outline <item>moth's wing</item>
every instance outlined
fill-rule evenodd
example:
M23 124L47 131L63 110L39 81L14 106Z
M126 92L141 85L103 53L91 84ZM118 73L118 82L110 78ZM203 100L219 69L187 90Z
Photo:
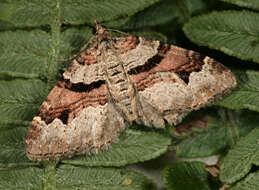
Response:
M145 38L140 37L138 38L129 36L128 38L123 38L122 37L120 41L116 42L118 43L122 53L118 55L119 57L122 61L126 71L129 72L130 70L143 65L151 58L155 56L158 52L159 46L160 45L159 41L154 41L145 39ZM131 49L129 48L123 48L125 47L135 47ZM122 39L124 39L122 44L121 44Z
M38 116L34 117L31 125L29 129L26 141L26 151L29 158L33 160L41 160L52 159L57 160L63 157L68 157L76 154L97 152L111 143L115 140L119 133L125 126L124 120L118 112L114 109L112 104L108 103L107 98L107 90L104 83L99 86L92 87L94 88L87 87L85 92L79 91L81 92L74 91L78 88L67 88L56 85L41 106ZM81 85L81 90L84 89Z
M73 83L79 83L90 84L94 82L96 82L100 80L104 80L104 73L102 67L102 65L98 64L97 58L98 56L97 46L95 43L92 47L86 50L80 54L77 58L73 60L71 65L70 66L63 74L64 79L69 81Z
M101 65L95 64L87 65L83 65L79 64L75 59L73 62L66 72L63 73L63 75L64 79L69 80L74 83L81 83L90 84L94 82L96 82L100 80L104 80L104 73L102 67L101 69Z
M164 126L158 123L161 119L165 119L170 123L177 124L189 111L196 110L213 102L224 95L236 86L236 79L229 69L209 57L204 57L195 52L186 50L175 46L171 46L163 49L163 54L160 58L160 62L156 63L156 64L148 62L141 68L136 68L135 73L130 74L130 79L134 82L137 89L140 102L144 108L143 121L144 123L148 123L149 118L155 115L160 117L151 123L156 126ZM145 110L151 110L150 107L156 111L151 113L145 112ZM144 107L148 105L149 109Z

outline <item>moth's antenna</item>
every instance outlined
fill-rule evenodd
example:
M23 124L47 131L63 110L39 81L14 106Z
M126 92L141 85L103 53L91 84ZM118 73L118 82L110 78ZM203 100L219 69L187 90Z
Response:
M94 24L95 22L96 33L99 34L104 34L105 31L111 31L119 33L126 35L130 35L128 33L124 32L114 29L109 29L103 28L100 24L99 25L95 19Z
M85 51L90 43L91 42L94 40L92 39L96 37L95 36L94 34L88 41L86 44L85 43L81 49L80 47L80 51L77 53L67 58L61 59L62 62L72 60L79 56L81 53Z
M131 34L124 32L114 29L108 29L104 28L99 24L98 24L96 20L94 21L96 33L90 38L86 44L81 48L80 47L80 51L72 56L71 56L67 58L61 59L61 61L67 61L72 60L79 56L80 54L86 50L90 42L91 43L95 37L100 40L104 38L110 37L110 35L105 31L111 31L123 34L123 35L127 35L127 36Z
M106 29L107 31L111 31L123 34L124 35L125 35L129 36L130 34L119 30L113 29Z

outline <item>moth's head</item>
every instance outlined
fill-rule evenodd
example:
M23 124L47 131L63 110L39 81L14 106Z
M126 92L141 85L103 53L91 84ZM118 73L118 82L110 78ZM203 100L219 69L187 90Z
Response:
M98 21L95 21L95 24L96 34L101 34L99 35L104 34L105 30L101 25L96 22Z
M97 38L99 42L105 40L105 39L109 39L110 37L110 36L104 27L103 27L95 21L96 36L96 38Z

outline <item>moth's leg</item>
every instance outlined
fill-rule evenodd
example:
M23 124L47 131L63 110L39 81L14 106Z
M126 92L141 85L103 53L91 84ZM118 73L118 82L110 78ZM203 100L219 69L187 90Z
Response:
M67 58L64 58L59 61L63 62L68 61L75 59L79 56L80 56L80 54L84 52L94 40L95 36L94 35L87 41L88 42L84 44L82 48L79 49L81 50L77 53Z

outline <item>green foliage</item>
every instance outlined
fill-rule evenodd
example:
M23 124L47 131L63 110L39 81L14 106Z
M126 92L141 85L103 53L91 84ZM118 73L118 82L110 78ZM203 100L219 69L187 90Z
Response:
M121 167L126 165L155 159L166 152L169 146L176 151L178 157L185 158L205 157L217 154L224 158L220 171L220 180L231 185L231 189L251 190L259 188L258 168L251 169L252 165L258 165L259 161L258 151L259 95L258 55L259 47L259 13L252 10L259 10L259 3L255 0L183 0L42 0L1 0L0 5L0 189L42 189L46 190L71 189L155 189L153 182L140 174ZM62 73L71 62L68 58L78 53L80 49L94 34L94 20L112 29L124 30L129 33L179 45L188 49L192 49L219 60L233 70L239 84L227 97L216 103L217 106L194 113L172 131L170 127L166 130L141 131L139 126L124 131L116 142L108 149L94 155L83 155L60 161L58 164L50 162L39 163L30 161L25 155L25 140L30 122L45 98ZM219 180L211 177L209 173L204 170L205 164L195 162L189 163L183 162L166 166L163 175L164 184L169 189L181 190L196 189L219 189ZM191 43L188 39L197 44L221 51L222 53L199 47ZM178 136L175 132L182 128L186 131Z
M107 21L125 16L129 16L153 4L159 0L138 0L140 1L130 0L125 1L117 0L108 0L104 1L88 0L87 1L81 0L46 0L42 1L34 0L29 0L21 1L13 0L11 1L6 1L0 3L0 20L4 21L10 25L14 27L37 27L46 25L51 24L52 18L51 11L57 7L60 11L60 17L57 19L61 21L65 24L77 25L81 24L90 23L92 26L95 19L100 22Z
M250 8L255 10L259 10L259 2L256 0L220 0L228 3L231 3L241 7L245 7Z
M259 128L257 128L253 130L245 137L241 138L233 149L231 149L223 161L223 162L220 169L221 169L221 173L220 177L223 182L227 183L231 183L235 182L243 177L248 173L252 166L252 164L259 165L259 143L258 139L259 133Z
M247 109L259 112L259 105L258 101L259 101L258 97L259 89L259 73L258 71L250 70L238 70L234 72L237 80L238 82L238 86L233 91L230 96L226 97L223 101L220 102L220 105L225 106L231 109Z
M130 171L122 169L104 168L88 168L68 166L61 166L55 171L53 167L48 169L45 173L44 170L40 168L34 167L24 168L12 170L5 170L0 172L0 188L7 190L17 189L24 190L31 190L36 189L41 190L52 189L48 183L43 184L46 173L51 178L50 172L55 173L55 178L54 182L57 190L69 189L86 190L84 189L93 190L99 190L106 189L113 190L117 189L136 190L148 189L149 190L155 188L151 181L144 176L135 172ZM52 169L53 171L49 171Z
M17 128L2 130L0 134L0 167L2 168L15 167L19 166L35 164L35 163L30 162L25 153L25 138L24 138L27 134L27 129L23 127L15 127Z
M154 189L154 184L144 176L135 172L123 169L99 168L89 168L66 166L64 166L57 169L57 189L63 189L73 187L79 187L82 189L94 189L92 190L103 189L120 189L133 190L138 189L140 190L145 189L150 190Z
M194 42L200 45L207 46L213 49L219 50L229 55L237 57L243 60L250 60L259 63L259 56L257 52L259 51L259 34L259 14L253 12L245 11L223 11L219 12L214 12L207 15L200 16L192 19L183 28L186 35Z
M231 190L257 190L259 187L258 181L259 179L259 172L254 172L256 173L252 173L248 175L245 179L239 182L230 189Z
M121 29L132 30L136 30L136 29L140 30L144 28L155 28L160 31L167 35L168 41L176 43L177 41L176 36L178 36L181 31L182 26L191 16L208 11L212 7L216 5L216 1L212 0L207 0L206 2L202 0L181 0L183 1L175 0L160 0L160 2L153 5L143 11L136 14L132 17L125 19L123 19L123 23L118 26ZM170 22L172 25L167 26Z
M46 66L49 47L49 43L48 45L49 38L48 34L42 30L38 30L26 31L18 30L16 31L5 31L0 33L0 75L5 72L13 73L13 75L19 74L25 78L34 78L38 77L44 73L46 73L47 65Z
M79 28L73 27L69 28L63 32L61 37L60 52L60 57L64 59L68 58L72 55L77 54L82 46L92 37L93 29L87 26L86 26ZM71 62L70 60L69 63Z
M1 90L0 97L0 129L10 125L14 124L14 126L20 125L24 126L24 123L27 127L27 122L30 122L33 116L37 112L40 105L45 98L45 94L44 90L46 87L45 83L37 79L33 80L27 80L18 79L14 80L0 80L0 92Z
M123 25L119 28L127 29L142 28L144 27L160 25L173 21L182 23L192 15L201 12L213 4L211 0L209 3L206 3L201 0L192 0L194 1L186 0L181 1L183 2L168 0L163 0L156 4L141 12L137 14L129 20Z
M201 112L201 113L205 119L205 126L203 126L203 129L198 129L200 123L196 122L192 127L195 132L192 136L184 135L178 139L181 139L176 146L176 152L178 157L185 158L192 158L212 156L213 155L223 153L227 148L232 147L235 142L238 138L246 135L249 131L258 126L259 120L259 114L256 112L251 112L244 110L233 111L229 110L221 110L216 115L216 109L210 110L205 112L207 113Z
M179 163L176 163L168 166L164 169L163 174L163 180L168 190L211 190L210 185L211 182L209 173L205 171L205 164L200 162L183 162Z
M170 139L162 135L156 133L148 132L143 132L132 130L126 130L126 132L121 135L119 143L113 144L108 150L98 154L92 156L76 158L62 161L63 163L67 163L75 165L96 166L121 166L134 163L141 162L155 158L166 152L169 144L170 146ZM149 140L152 139L152 141Z
M8 170L4 170L0 172L0 188L3 189L8 190L15 189L28 190L39 189L43 189L44 181L41 179L44 179L44 174L42 170L42 169L35 167L30 167L24 169L22 168L14 170L10 169Z

